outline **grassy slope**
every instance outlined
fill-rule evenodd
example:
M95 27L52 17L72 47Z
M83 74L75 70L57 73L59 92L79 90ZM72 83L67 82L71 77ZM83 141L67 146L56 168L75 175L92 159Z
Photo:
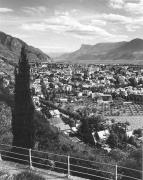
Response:
M68 180L67 175L54 172L55 171L44 170L36 168L33 169L35 170L30 170L28 166L21 165L17 163L10 162L6 162L2 161L0 163L0 179L2 180L3 177L3 180L6 180L6 174L11 177L11 178L20 173L24 171L33 172L33 173L41 176L45 178L45 180L51 179L52 180L56 180L54 179L61 180L63 179ZM72 177L73 180L85 180L82 178L76 177Z

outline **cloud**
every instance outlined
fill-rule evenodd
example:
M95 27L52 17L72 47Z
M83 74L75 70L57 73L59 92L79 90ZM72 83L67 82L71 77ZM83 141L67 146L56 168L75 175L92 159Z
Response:
M31 25L28 23L24 23L26 24L22 24L21 28L24 30L31 31L35 30L36 31L45 31L46 29L46 25L43 23L31 23Z
M69 35L78 38L91 40L95 38L103 38L109 40L115 39L118 40L128 39L128 36L120 34L116 35L111 33L107 31L105 27L108 22L116 22L118 21L123 23L130 22L130 18L128 19L127 17L119 15L113 14L95 14L97 15L92 14L92 15L87 17L87 16L81 18L77 18L73 16L71 16L69 12L64 12L60 13L59 11L56 11L54 15L54 16L44 19L42 21L30 23L26 23L22 24L21 28L24 30L31 31L46 31L51 30L56 33L59 34Z
M17 38L24 39L31 37L30 36L25 34L19 33L12 33L13 36Z
M62 48L62 46L58 47L60 46L52 46L44 45L40 45L39 48L43 50L47 50L47 49L51 50L49 49L54 50L61 50L65 49L64 45Z
M143 0L109 0L109 5L111 8L118 9L122 9L128 12L135 14L143 14Z
M125 26L126 30L132 32L133 32L143 27L143 19L142 15L141 17L134 17L134 16L132 17L114 14L108 14L110 15L105 15L104 18L105 19L112 23L116 24L120 24L119 23Z
M45 6L39 6L37 7L26 7L22 8L22 11L27 14L30 15L34 16L33 15L39 16L37 15L41 15L40 16L46 13L48 10Z
M143 0L141 0L135 3L131 2L125 3L124 9L129 12L136 14L143 14Z
M13 9L7 8L0 8L0 13L2 13L13 12Z
M107 22L104 20L100 18L95 16L96 15L90 15L92 16L83 17L79 19L79 21L80 23L93 26L102 27L106 26Z
M129 25L126 25L126 27L127 31L131 32L135 32L136 30L140 29L140 26L136 25L131 25L133 24Z
M91 21L91 25L105 26L107 23L106 21L97 19L92 19Z
M109 2L109 6L115 9L119 9L123 8L124 4L124 0L110 0Z
M56 15L54 16L68 16L69 15L69 11L65 11L55 10L54 14Z
M54 31L58 33L67 33L84 37L85 35L88 36L100 35L101 36L111 36L111 34L107 32L107 31L102 28L94 25L95 24L97 25L97 22L99 23L99 21L94 21L93 20L92 24L86 24L82 23L78 20L77 19L70 16L69 16L67 12L66 14L58 16L56 16L49 18L43 20L43 22L28 24L23 24L21 28L25 30L31 30L44 31L49 30L49 29Z
M106 19L106 22L119 23L124 23L122 24L126 23L130 23L132 20L132 18L127 16L125 16L118 14L111 14L113 13L108 14L102 13L104 14L99 14L95 15L95 17L93 18L103 20L105 21Z
M107 37L104 39L107 41L113 42L114 41L115 42L124 41L128 39L129 38L128 35L120 34L112 34L112 37L111 38Z
M103 29L96 27L89 26L87 27L79 27L79 29L76 29L68 30L65 32L75 36L85 38L85 37L91 39L89 38L93 38L95 36L110 37L112 37L112 34L109 33Z
M133 32L143 27L143 17L141 16L124 16L124 15L109 13L111 14L102 13L104 14L97 14L92 17L93 21L95 18L95 20L99 19L97 20L105 21L107 25L110 23L110 26L112 24L118 27L120 27L122 24L123 28L124 26L126 30L130 32Z
M143 26L143 18L131 16L127 16L119 14L115 14L111 13L110 14L104 13L99 14L87 13L82 16L81 17L81 13L79 9L63 10L59 9L55 10L53 16L46 18L47 16L42 14L47 13L47 8L42 6L38 6L40 7L26 7L23 9L26 13L35 14L37 13L37 18L39 13L41 15L44 15L39 18L35 19L32 21L28 23L28 22L23 23L21 27L23 30L32 31L44 31L51 30L59 34L60 33L64 33L72 35L75 35L83 37L85 36L90 38L91 36L95 36L97 35L105 37L105 36L112 37L112 35L113 31L108 30L109 25L112 26L112 25L117 26L118 24L119 28L121 24L128 32L133 32L139 29ZM124 0L120 1L111 0L113 4L113 1L117 3L132 3L132 0Z

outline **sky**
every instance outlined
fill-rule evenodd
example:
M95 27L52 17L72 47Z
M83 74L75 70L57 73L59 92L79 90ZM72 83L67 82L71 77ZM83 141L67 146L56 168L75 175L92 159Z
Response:
M107 42L128 41L135 38L143 38L143 0L0 0L0 30L6 33L21 39L30 45L39 48L45 52L49 53L54 52L70 52L76 50L80 48L81 44L96 44L102 42Z

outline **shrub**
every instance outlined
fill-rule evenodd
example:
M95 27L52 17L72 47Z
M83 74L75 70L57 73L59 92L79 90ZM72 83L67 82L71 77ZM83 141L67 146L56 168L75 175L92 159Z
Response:
M121 166L129 168L136 170L138 171L129 170L131 169L121 168L122 174L126 175L127 176L134 177L131 179L136 178L141 179L142 175L142 148L139 148L135 150L130 152L130 153L126 161L122 162L121 161ZM122 180L129 180L132 178L122 177Z
M113 157L111 158L117 161L122 161L126 159L128 154L128 153L123 151L123 150L118 149L114 149L110 152L110 156Z
M45 180L45 178L43 178L43 177L36 174L33 174L35 173L28 171L30 172L26 171L24 172L23 172L17 175L14 180Z
M11 110L5 103L1 102L0 105L0 144L11 144L12 142L13 136L11 130L11 120L12 116L11 114Z
M142 133L143 135L142 131L143 130L139 128L139 129L134 130L133 134L136 135L138 135L138 137L142 137Z

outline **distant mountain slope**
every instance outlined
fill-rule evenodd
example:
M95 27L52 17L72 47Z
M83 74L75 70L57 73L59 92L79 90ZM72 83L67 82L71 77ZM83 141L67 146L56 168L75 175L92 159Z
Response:
M111 62L111 59L114 63L122 61L121 62L129 63L131 59L133 63L136 60L142 61L140 62L143 63L143 40L141 39L134 39L128 42L124 41L123 42L107 43L99 43L95 45L86 45L82 44L80 49L74 52L65 54L56 59L58 59L58 60L72 62L84 62L90 60L91 60L94 62Z
M24 45L26 48L25 47L29 60L29 62L42 62L44 61L51 62L51 58L46 54L42 52L42 51L37 48L35 48L26 44L25 42L19 39L6 34L2 32L0 32L0 56L3 56L17 63L21 53L21 49Z

